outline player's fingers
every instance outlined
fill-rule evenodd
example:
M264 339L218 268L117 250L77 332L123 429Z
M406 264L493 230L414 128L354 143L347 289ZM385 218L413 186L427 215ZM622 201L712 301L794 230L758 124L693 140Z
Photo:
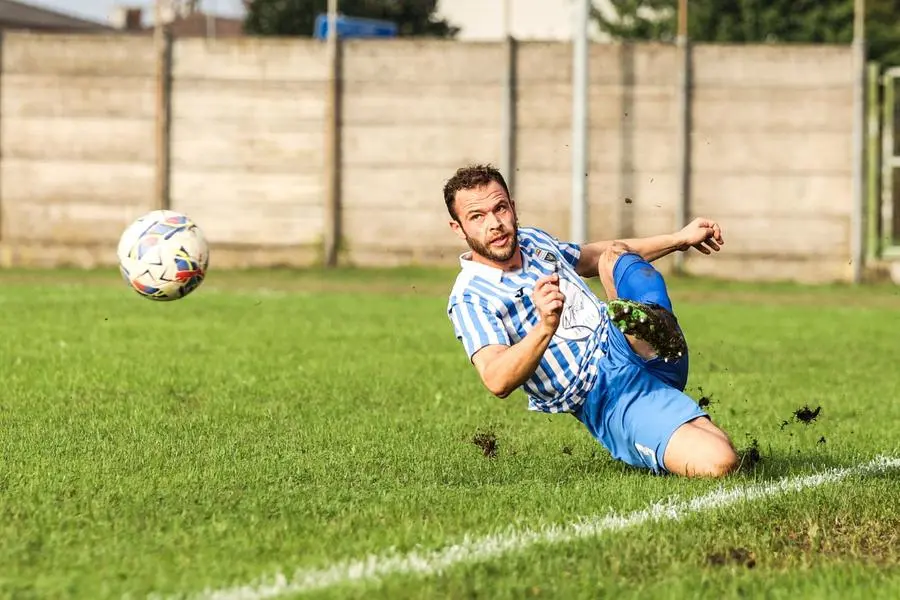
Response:
M552 294L559 289L548 282L543 284L542 284L540 288L536 288L533 294L533 300L537 303L544 301L552 295Z
M538 279L535 283L534 290L536 292L550 285L558 285L558 275L554 273L550 275L544 276Z
M701 244L695 244L694 247L695 248L701 252L707 255L711 254L711 251Z
M710 238L710 239L705 240L706 245L713 249L713 250L717 251L721 250L719 245L714 239Z
M714 239L720 244L724 244L724 240L722 234L721 228L719 224L714 222L712 225Z
M538 301L536 301L536 305L541 311L552 312L561 308L565 303L565 298L562 294L556 293L558 294L549 294Z
M564 300L565 298L564 294L557 288L546 287L541 291L540 297L543 301L547 301L559 299Z
M544 281L538 280L535 285L532 293L532 297L536 303L539 299L545 297L550 289L548 281Z
M548 303L547 308L547 312L552 313L557 312L561 310L563 306L563 302L560 300L553 300Z

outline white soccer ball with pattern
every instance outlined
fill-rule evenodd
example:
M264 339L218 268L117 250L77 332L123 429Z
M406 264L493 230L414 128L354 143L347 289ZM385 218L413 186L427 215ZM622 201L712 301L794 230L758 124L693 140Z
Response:
M172 210L154 210L140 217L127 227L121 236L117 251L120 270L127 283L139 294L150 299L160 301L171 301L185 297L197 288L205 278L209 261L209 248L207 240L201 229L186 215Z

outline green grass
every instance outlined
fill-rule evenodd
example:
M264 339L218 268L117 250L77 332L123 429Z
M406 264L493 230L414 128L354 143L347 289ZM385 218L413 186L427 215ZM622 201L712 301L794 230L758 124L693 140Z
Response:
M711 491L721 483L652 477L613 462L571 416L531 414L521 393L502 401L486 393L454 337L444 311L453 271L214 272L193 296L175 303L148 302L127 289L114 272L0 272L0 429L0 597L140 598L239 585L279 571L326 567L335 561L395 550L436 549L470 535L573 521L581 516L636 510L667 497L689 498ZM900 477L888 472L767 500L555 547L540 546L480 564L456 566L438 577L391 576L379 583L329 588L314 597L392 598L651 597L896 597L900 592ZM900 378L896 351L900 330L900 295L897 288L731 284L682 279L671 286L692 350L691 394L712 396L710 411L743 450L756 440L763 460L726 481L727 487L865 461L878 454L900 455ZM488 431L498 440L498 456L487 459L471 438ZM805 405L823 410L809 426L795 421L792 412Z

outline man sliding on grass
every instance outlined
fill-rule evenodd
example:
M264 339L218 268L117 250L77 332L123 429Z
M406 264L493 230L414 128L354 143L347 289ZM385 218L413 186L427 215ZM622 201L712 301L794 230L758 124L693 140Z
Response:
M598 242L583 245L561 242L538 228L518 227L515 205L502 175L491 166L477 165L459 169L443 188L452 229L472 250L460 257L461 269L449 298L448 312L456 333L487 389L502 399L521 386L529 397L529 410L572 413L615 458L658 474L667 472L688 476L723 476L733 471L740 461L727 435L712 423L707 413L683 392L688 376L688 351L662 276L650 263L673 252L696 248L706 254L719 250L723 240L719 225L707 219L697 219L676 234L621 241ZM609 301L601 302L582 279L598 276Z

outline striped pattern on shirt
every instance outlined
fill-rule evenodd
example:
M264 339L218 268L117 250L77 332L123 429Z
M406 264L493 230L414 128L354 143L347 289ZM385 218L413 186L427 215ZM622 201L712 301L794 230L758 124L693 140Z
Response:
M582 403L597 378L599 357L605 344L608 320L604 306L575 270L581 251L578 245L559 241L545 231L530 227L519 228L518 240L523 256L523 267L516 271L504 271L471 261L469 252L460 257L461 270L449 298L447 310L455 332L470 359L479 350L489 345L512 345L524 338L538 323L540 318L532 299L534 284L539 278L553 273L557 266L561 287L566 299L560 326L535 372L522 387L529 399L529 409L544 412L570 412Z

